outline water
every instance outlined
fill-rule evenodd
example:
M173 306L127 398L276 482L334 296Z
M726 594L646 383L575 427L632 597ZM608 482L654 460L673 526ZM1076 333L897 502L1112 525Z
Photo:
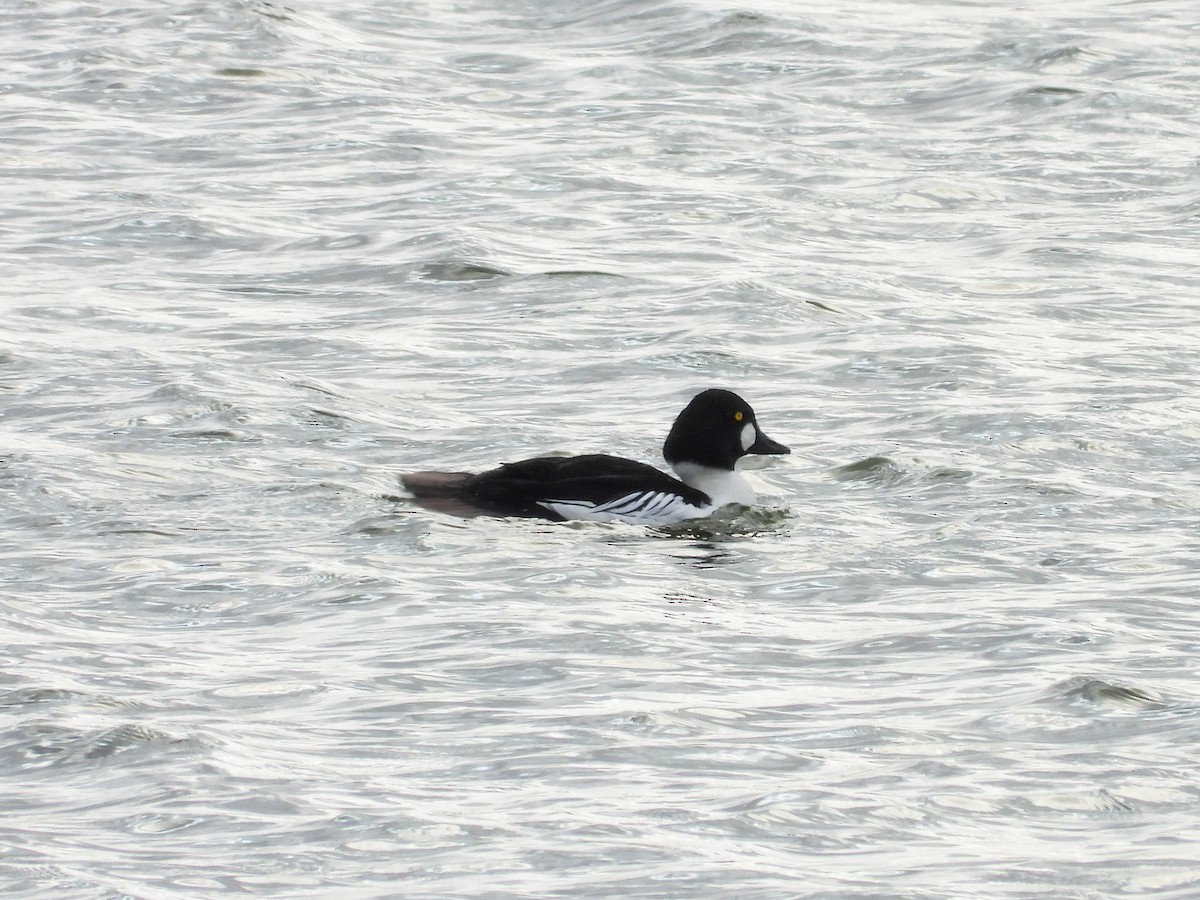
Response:
M456 896L1192 897L1200 890L1198 441L1197 152L1200 69L1194 8L1184 1L1027 4L612 2L85 4L5 3L0 88L2 323L0 334L0 775L0 882L7 897ZM670 419L697 388L738 389L794 455L756 470L763 507L718 522L672 530L441 517L405 501L395 475L407 469L475 468L546 451L610 451L654 462Z

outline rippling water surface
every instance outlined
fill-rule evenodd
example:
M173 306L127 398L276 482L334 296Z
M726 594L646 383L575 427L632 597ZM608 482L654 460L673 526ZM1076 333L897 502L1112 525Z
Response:
M15 0L0 7L0 261L0 780L0 884L6 897L430 896L827 897L1193 897L1200 893L1200 543L1197 524L1200 188L1200 31L1192 2L840 2L603 0L599 2L87 3ZM607 451L655 462L667 425L694 390L718 384L746 395L769 432L796 451L755 471L763 507L678 530L446 517L411 505L395 481L404 469L474 469L544 451Z

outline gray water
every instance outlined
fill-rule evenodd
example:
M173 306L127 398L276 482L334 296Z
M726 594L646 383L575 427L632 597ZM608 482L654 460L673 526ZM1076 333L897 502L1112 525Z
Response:
M612 0L597 2L23 2L0 4L0 750L0 890L13 898L328 897L1193 897L1200 893L1200 410L1195 375L1200 349L1200 19L1191 0L1021 2ZM754 470L761 507L676 530L450 517L412 505L396 482L406 469L476 469L543 452L613 452L654 463L669 422L694 391L718 384L741 392L793 455Z

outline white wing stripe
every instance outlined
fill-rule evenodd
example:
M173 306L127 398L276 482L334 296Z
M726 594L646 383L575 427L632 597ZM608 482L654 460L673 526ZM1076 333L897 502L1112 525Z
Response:
M708 515L713 509L709 506L699 507L689 503L678 495L666 492L639 492L622 496L600 504L582 500L552 500L538 501L540 505L567 519L598 521L622 521L633 524L664 524Z

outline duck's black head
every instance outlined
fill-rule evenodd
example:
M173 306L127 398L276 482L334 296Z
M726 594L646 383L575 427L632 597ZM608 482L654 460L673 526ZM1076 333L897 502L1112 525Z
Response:
M759 429L754 411L747 402L733 392L721 389L710 389L697 394L677 417L663 447L664 458L673 466L680 462L693 463L716 469L733 470L737 460L747 454L781 455L791 453L789 448L769 438Z

